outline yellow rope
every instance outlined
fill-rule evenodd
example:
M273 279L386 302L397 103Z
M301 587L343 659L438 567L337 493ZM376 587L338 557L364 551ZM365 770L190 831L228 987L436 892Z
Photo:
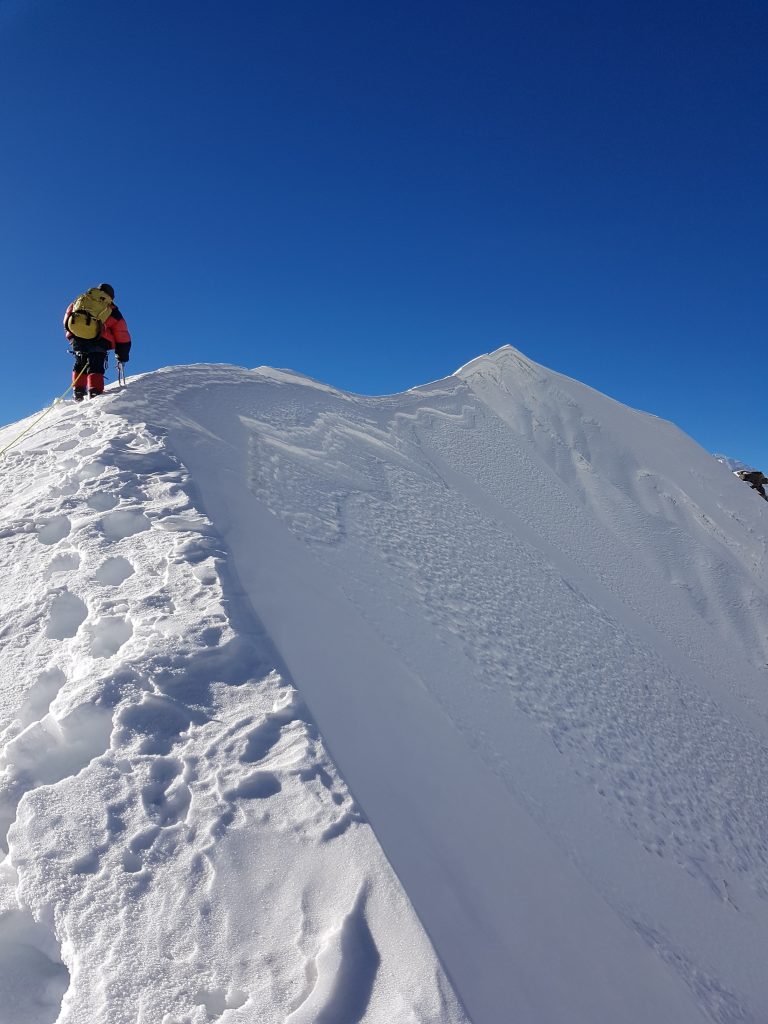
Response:
M42 414L38 417L20 434L9 443L4 448L0 449L0 457L23 438L66 394L74 388L80 378L87 369L87 363L77 375L72 382L62 394L52 402L50 406L45 409Z

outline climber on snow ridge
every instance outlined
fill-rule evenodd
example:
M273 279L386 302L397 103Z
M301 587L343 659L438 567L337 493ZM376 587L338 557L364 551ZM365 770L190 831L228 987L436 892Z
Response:
M760 494L762 498L768 501L768 496L763 486L768 483L768 478L762 472L755 470L741 470L734 472L740 479L747 483Z
M110 284L102 283L77 297L68 307L63 321L66 335L70 342L75 359L73 370L73 388L75 401L83 401L87 390L90 397L101 395L104 389L104 376L108 350L114 350L119 364L128 362L131 343L131 337L124 318L114 302L115 292Z

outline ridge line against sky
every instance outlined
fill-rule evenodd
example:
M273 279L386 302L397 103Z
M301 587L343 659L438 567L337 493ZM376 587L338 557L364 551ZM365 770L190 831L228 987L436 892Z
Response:
M632 406L672 420L706 448L767 468L762 385L768 371L765 259L768 92L768 9L763 3L650 2L637 9L600 0L523 5L428 2L317 6L305 0L275 6L235 2L216 12L201 2L104 7L90 0L18 2L0 4L2 128L7 141L0 173L4 241L0 285L5 320L0 346L12 376L0 414L5 424L41 408L64 389L71 366L59 320L73 295L102 280L111 281L135 339L129 371L200 361L287 366L356 393L388 394L442 378L480 353L509 342L533 359ZM88 75L77 74L84 24L94 27ZM82 137L97 137L93 158L84 159Z

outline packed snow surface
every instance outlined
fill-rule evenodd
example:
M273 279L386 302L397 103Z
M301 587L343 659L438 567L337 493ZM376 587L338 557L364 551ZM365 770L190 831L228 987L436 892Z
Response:
M695 1024L763 1024L768 1018L768 656L767 503L669 422L634 411L505 347L432 384L392 397L350 395L290 371L201 365L158 370L83 406L58 405L0 460L4 513L0 529L0 841L0 1024ZM32 420L0 430L2 449Z

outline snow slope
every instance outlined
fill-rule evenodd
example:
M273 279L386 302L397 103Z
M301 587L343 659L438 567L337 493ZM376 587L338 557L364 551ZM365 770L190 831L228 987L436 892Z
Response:
M766 507L751 490L671 424L625 407L506 348L473 361L448 379L384 399L353 396L289 371L211 366L172 368L130 380L128 389L82 408L58 407L0 462L6 513L0 534L2 706L0 828L10 850L0 871L0 1023L265 1021L298 1024L596 1024L767 1020L768 990L762 959L768 936ZM24 427L0 430L0 448Z

